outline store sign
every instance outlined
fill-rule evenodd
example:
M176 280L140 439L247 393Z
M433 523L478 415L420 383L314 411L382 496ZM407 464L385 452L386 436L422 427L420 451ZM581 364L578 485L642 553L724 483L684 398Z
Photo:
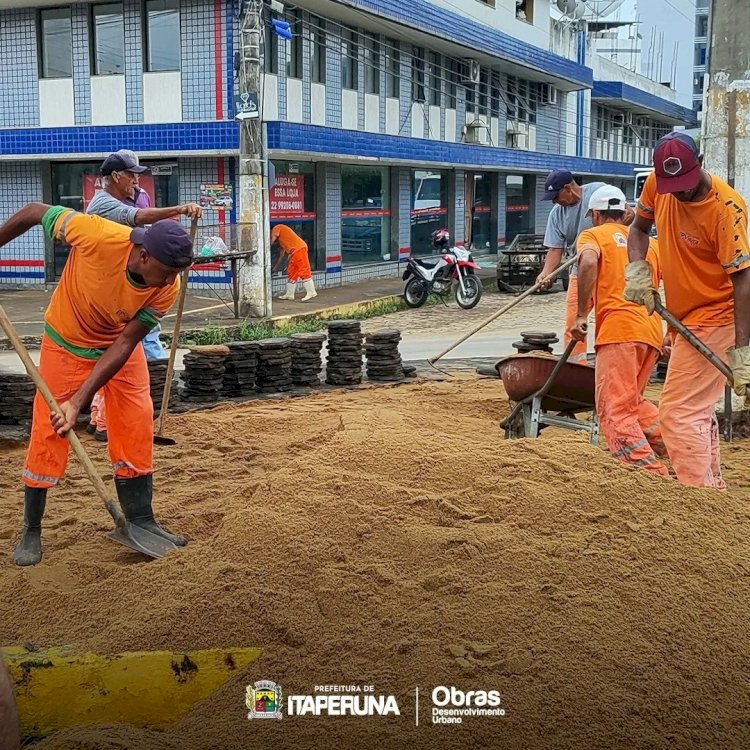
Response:
M199 202L201 207L205 209L216 210L232 210L233 204L232 184L200 184L200 197Z
M259 118L258 93L242 92L236 102L236 114L235 116L237 120L255 119Z
M271 218L290 218L305 214L304 195L304 175L277 174L275 184L269 194Z
M96 193L103 189L103 177L100 175L84 175L82 187L83 201L83 210L86 211L90 202ZM155 193L153 177L149 174L145 173L139 175L139 186L146 191L149 196L152 206L155 206Z
M155 176L169 176L173 174L173 165L155 165L150 167L150 173Z

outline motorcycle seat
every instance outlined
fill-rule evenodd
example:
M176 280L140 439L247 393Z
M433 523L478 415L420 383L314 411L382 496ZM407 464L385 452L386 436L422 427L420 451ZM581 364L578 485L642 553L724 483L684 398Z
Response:
M425 268L434 268L439 261L437 259L428 261L421 260L417 258L412 258L413 261L418 265Z

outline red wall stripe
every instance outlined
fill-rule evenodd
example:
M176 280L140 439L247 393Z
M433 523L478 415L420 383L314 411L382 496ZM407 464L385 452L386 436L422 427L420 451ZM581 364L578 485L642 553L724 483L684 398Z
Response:
M223 23L222 0L214 0L214 52L215 74L215 111L217 120L223 120L223 97L222 92L223 70Z

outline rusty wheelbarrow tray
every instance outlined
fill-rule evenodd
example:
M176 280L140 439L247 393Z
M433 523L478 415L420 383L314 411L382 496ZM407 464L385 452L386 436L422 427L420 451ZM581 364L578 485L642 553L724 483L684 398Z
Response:
M597 444L599 427L595 409L595 370L587 364L571 363L567 360L576 342L571 342L561 357L541 352L534 352L512 355L497 362L496 368L510 399L517 403L500 425L505 431L506 438L537 437L543 428L550 425L589 432L591 443ZM574 415L579 412L593 412L591 420L578 420Z

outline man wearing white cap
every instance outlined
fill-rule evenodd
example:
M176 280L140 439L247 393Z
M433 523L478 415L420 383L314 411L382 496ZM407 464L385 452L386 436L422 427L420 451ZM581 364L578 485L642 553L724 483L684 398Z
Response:
M666 454L661 434L658 408L642 396L661 351L663 336L661 318L650 316L644 306L624 300L625 268L628 262L627 246L629 229L625 224L627 204L625 195L616 187L605 185L591 195L586 209L594 228L582 231L577 241L578 261L578 287L577 316L571 332L576 341L585 341L587 332L588 302L593 296L596 319L596 404L602 431L613 457L659 475L668 476L667 468L656 458ZM651 241L646 256L654 287L658 287L660 271L656 243Z

